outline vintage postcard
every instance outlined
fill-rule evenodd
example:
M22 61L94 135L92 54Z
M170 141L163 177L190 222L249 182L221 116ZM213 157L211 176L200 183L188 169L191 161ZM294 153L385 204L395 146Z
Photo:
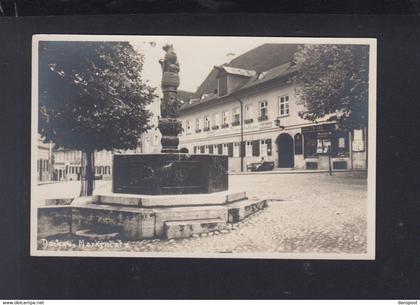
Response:
M157 36L33 35L32 89L31 256L175 257L216 258L348 259L375 260L376 74L376 38L321 38Z

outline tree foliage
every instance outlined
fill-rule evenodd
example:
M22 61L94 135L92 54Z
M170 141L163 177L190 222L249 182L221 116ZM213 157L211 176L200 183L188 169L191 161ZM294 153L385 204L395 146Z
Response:
M295 54L294 63L296 64L297 74L294 79L298 85L298 92L305 109L299 114L303 118L312 121L316 121L325 117L330 121L336 121L341 128L345 129L349 129L366 127L368 122L368 102L369 50L368 46L358 45L327 45L305 45Z
M51 141L60 147L85 151L121 149L133 149L137 146L140 135L150 127L148 122L151 115L145 107L155 99L154 89L148 85L141 77L141 73L143 66L143 55L139 54L128 42L90 42L68 41L41 41L39 45L39 130L47 141Z

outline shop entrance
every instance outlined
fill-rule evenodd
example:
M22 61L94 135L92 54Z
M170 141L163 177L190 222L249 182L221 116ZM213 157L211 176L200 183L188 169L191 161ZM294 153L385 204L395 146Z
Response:
M282 134L280 135L279 135L276 141L278 150L278 167L281 168L293 168L294 166L294 157L293 138L288 134Z

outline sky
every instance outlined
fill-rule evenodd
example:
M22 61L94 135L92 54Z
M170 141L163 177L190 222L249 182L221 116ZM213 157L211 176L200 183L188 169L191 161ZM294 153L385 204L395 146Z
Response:
M164 57L165 52L161 48L167 43L172 44L177 55L180 68L180 85L178 89L186 91L195 92L210 72L214 65L221 65L246 52L264 43L260 38L209 37L184 37L180 36L176 37L165 36L161 37L147 37L143 36L129 41L146 56L143 69L143 78L148 80L151 85L160 88L160 83L162 75L162 71L158 61Z

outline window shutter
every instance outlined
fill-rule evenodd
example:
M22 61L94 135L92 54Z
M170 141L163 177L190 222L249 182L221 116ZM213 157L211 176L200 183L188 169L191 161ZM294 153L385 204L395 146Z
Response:
M229 157L233 157L233 143L228 143L228 155Z
M272 143L271 139L267 139L266 141L267 147L267 156L272 156Z
M222 155L223 153L223 144L219 144L217 145L218 147L218 154Z
M254 140L256 141L252 141L252 155L255 156L259 156L260 154L259 140Z

